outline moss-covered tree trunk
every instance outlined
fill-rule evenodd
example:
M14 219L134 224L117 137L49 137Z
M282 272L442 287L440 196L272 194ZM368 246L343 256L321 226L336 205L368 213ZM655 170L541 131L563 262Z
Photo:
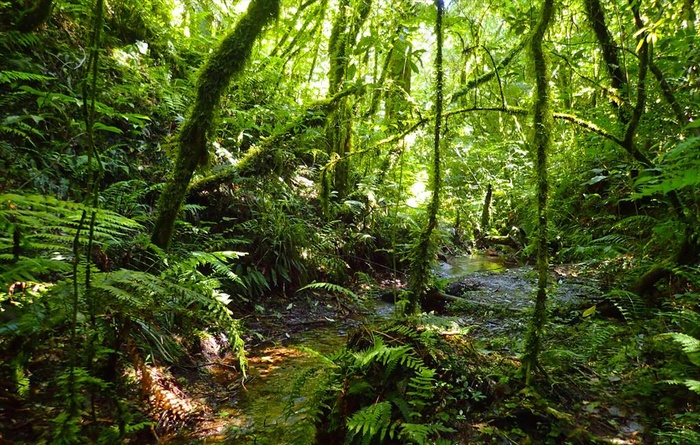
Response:
M608 28L606 22L604 10L599 0L584 0L584 6L588 22L595 34L601 49L602 54L608 74L610 78L613 96L611 99L611 103L618 113L618 117L621 122L625 123L629 121L629 111L626 107L627 101L621 97L621 92L627 90L627 80L618 53L618 46ZM628 91L623 94L627 95Z
M168 248L172 235L175 222L194 171L198 168L207 165L209 156L208 138L214 130L214 120L221 97L233 78L241 72L250 56L253 44L265 26L278 16L280 4L279 0L252 0L247 10L233 31L225 37L219 46L211 55L200 72L197 84L197 96L187 119L180 130L178 141L178 151L173 172L160 197L157 208L158 215L151 239L154 244L164 249Z
M548 271L547 214L548 194L547 155L551 145L551 131L553 116L550 105L549 79L550 75L543 47L544 36L553 16L554 0L543 0L541 15L535 30L530 47L531 56L533 63L536 83L533 115L532 150L536 153L537 203L538 228L537 233L537 265L538 281L535 308L530 324L526 340L523 362L526 384L530 383L532 371L537 365L538 357L541 347L541 338L546 319L546 310Z
M410 96L411 86L412 71L411 67L412 47L407 30L403 28L398 30L399 36L394 43L390 56L388 71L390 82L386 96L385 107L385 114L387 121L397 123L399 131L405 129L405 124L407 109L409 107L407 98Z
M371 9L372 0L359 0L357 5L353 8L351 0L342 0L333 24L329 41L329 97L335 96L343 87L343 83L347 80L347 74L350 58L357 36ZM329 156L341 159L334 163L334 174L332 178L328 176L328 171L324 171L322 186L322 201L324 209L327 209L331 186L336 191L339 200L346 196L349 186L350 163L344 157L352 151L353 143L352 133L353 119L353 110L348 98L343 98L338 104L337 108L328 115L328 120L326 134Z
M411 275L411 293L406 312L410 314L415 313L419 308L419 302L427 293L430 287L431 271L435 247L431 236L437 226L437 218L440 205L441 177L441 171L440 140L442 128L443 96L443 25L444 4L443 0L435 0L437 12L435 25L436 43L436 52L435 65L436 75L435 88L436 92L433 161L431 171L431 178L432 194L428 209L428 222L421 234L412 254Z

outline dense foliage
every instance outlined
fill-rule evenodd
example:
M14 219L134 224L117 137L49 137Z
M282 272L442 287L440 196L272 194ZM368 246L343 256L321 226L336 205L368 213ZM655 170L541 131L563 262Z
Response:
M22 443L147 443L179 428L192 428L202 407L184 394L172 372L199 367L197 360L212 339L236 356L236 371L245 377L246 356L241 318L304 301L311 307L332 302L343 310L361 303L369 286L391 296L403 322L370 330L330 358L328 371L311 371L303 378L317 384L298 432L307 441L347 443L427 443L498 436L493 430L475 430L467 416L487 422L486 410L512 420L518 440L585 443L594 439L579 432L545 388L555 379L590 368L625 377L624 396L637 402L645 423L645 442L700 443L698 400L700 393L700 234L700 121L700 26L694 1L631 0L507 1L489 2L402 0L389 4L368 0L257 0L226 3L206 0L7 0L0 2L0 437ZM473 364L484 352L433 333L418 313L465 303L446 292L433 267L438 257L484 250L523 262L537 260L539 287L528 342L509 341L509 367ZM573 263L601 285L604 295L564 316L546 304L555 263ZM563 429L523 431L523 411ZM478 382L476 370L492 373ZM498 391L511 380L507 396Z

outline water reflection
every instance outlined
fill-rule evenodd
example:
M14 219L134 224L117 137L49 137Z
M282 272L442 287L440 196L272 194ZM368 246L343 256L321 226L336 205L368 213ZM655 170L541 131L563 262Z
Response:
M474 273L483 271L502 272L506 269L503 258L495 256L477 254L473 255L468 255L449 258L446 262L440 262L436 264L435 273L440 277L452 280L459 279Z

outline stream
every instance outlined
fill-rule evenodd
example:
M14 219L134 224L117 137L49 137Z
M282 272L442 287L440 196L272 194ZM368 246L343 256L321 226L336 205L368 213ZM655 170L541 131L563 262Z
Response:
M286 436L294 419L286 420L284 414L287 395L295 381L303 372L322 363L318 356L307 352L311 349L325 356L345 345L347 332L361 323L391 318L394 306L377 299L369 303L372 307L371 314L354 318L350 316L340 319L326 318L320 323L309 323L307 327L286 335L287 339L271 346L254 349L250 352L248 378L244 385L233 385L232 393L225 395L213 408L212 418L196 440L168 443L228 443L266 445L292 443ZM482 255L472 255L452 258L437 265L434 272L448 282L446 292L466 299L465 305L457 310L448 310L460 327L470 327L470 335L483 338L496 335L524 336L526 317L518 313L531 307L534 293L535 274L531 266L506 265L501 258ZM552 273L552 279L555 284L549 301L554 305L575 305L598 290L576 277L574 271L560 268Z

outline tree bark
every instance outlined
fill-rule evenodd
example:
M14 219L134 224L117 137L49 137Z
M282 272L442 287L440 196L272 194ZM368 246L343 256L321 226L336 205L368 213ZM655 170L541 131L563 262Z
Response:
M538 357L541 347L541 336L546 320L546 310L548 271L547 209L548 203L548 184L547 157L551 144L553 115L550 106L549 78L550 74L543 48L543 42L546 31L553 15L554 5L554 0L543 0L541 15L533 36L530 49L535 73L535 97L533 115L533 133L531 147L536 153L537 187L537 213L538 217L537 250L537 262L538 282L535 308L526 339L523 363L526 384L530 384L533 369L538 366Z
M179 145L174 170L161 195L158 204L158 215L151 239L154 245L167 250L171 240L175 222L194 172L197 168L207 165L209 156L208 139L215 127L214 122L216 110L219 106L221 97L233 78L241 72L250 56L254 43L264 27L279 15L280 0L252 0L245 15L241 18L234 30L224 38L220 45L209 58L200 73L197 83L197 96L188 118L181 128L179 135Z
M498 71L506 67L522 50L526 45L530 39L529 35L524 38L499 62L495 65L494 70L487 73L475 79L469 81L450 97L450 102L453 103L457 101L478 86L496 77Z
M595 34L601 48L603 59L611 81L611 85L617 97L612 98L611 103L618 113L618 117L621 122L626 123L630 120L624 105L627 102L619 96L621 92L627 84L626 77L621 65L616 44L607 26L604 11L599 0L585 0L584 3L585 10L588 21Z
M489 226L490 222L490 211L492 196L492 185L488 183L487 190L484 201L484 205L482 210L481 223L481 233L485 236Z
M430 288L431 267L433 259L434 244L432 240L432 235L437 225L437 217L440 204L439 196L441 189L441 171L440 140L442 128L443 96L443 24L444 4L443 0L434 0L437 10L435 27L436 41L436 56L435 61L436 79L435 88L436 92L433 160L431 171L432 194L428 209L428 223L420 235L418 243L415 247L411 267L411 291L409 301L406 310L408 314L414 313L419 309L420 301Z
M351 8L352 0L343 0L340 4L333 24L329 41L329 90L328 95L332 96L342 89L344 83L347 79L347 73L351 52L358 34L368 16L371 9L372 0L360 0L355 8ZM328 154L338 159L334 166L332 179L328 170L324 170L321 195L322 206L325 214L329 203L331 186L337 193L338 199L343 199L347 194L349 186L350 165L346 155L352 151L353 143L352 131L353 123L353 110L349 101L346 97L339 103L337 108L329 114L326 134L328 145Z

